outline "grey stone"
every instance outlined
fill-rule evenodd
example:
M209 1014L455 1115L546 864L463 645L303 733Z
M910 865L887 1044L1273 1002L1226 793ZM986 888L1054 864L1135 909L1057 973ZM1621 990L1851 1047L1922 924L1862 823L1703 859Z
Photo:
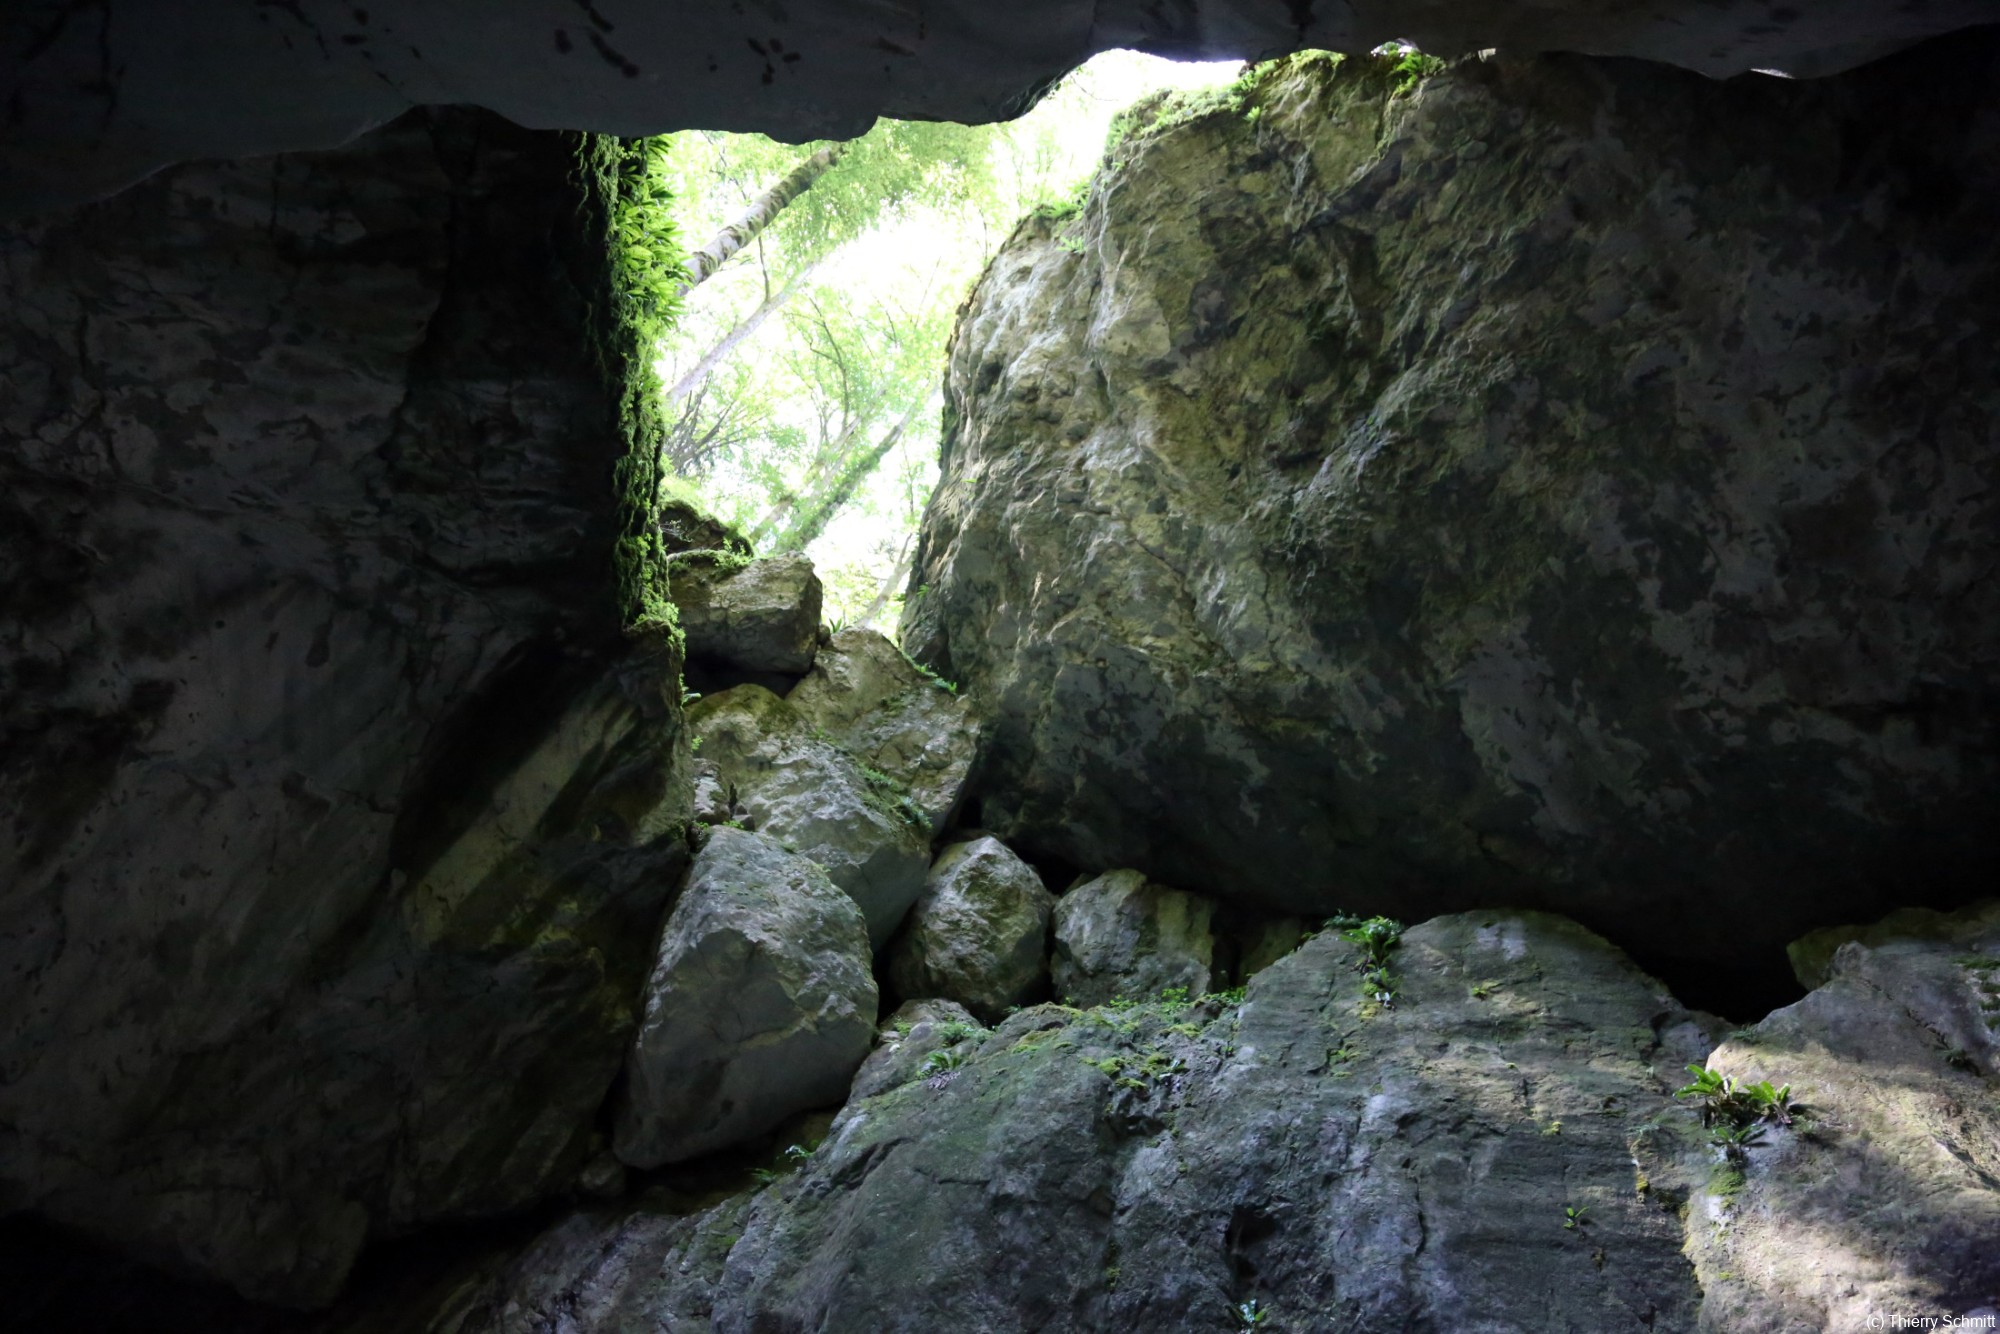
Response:
M1053 977L1056 994L1070 1004L1097 1005L1117 999L1154 1000L1164 990L1183 988L1191 998L1203 995L1210 986L1213 946L1211 933L1212 903L1196 895L1150 883L1140 871L1112 871L1070 889L1055 902Z
M1890 928L1863 933L1835 951L1823 986L1718 1046L1707 1065L1741 1081L1789 1084L1810 1120L1810 1129L1772 1128L1738 1175L1714 1162L1688 1206L1689 1250L1708 1297L1704 1317L1719 1329L1863 1332L1872 1316L1958 1317L2000 1290L2000 910L1991 904L1899 936Z
M859 910L810 859L788 853L767 836L726 828L711 830L662 935L616 1111L614 1151L628 1165L647 1169L708 1153L769 1131L797 1112L840 1103L873 1038L877 1001L865 925Z
M1984 239L2000 206L2000 167L1985 136L1995 49L1984 37L1943 62L1900 61L1812 84L1748 79L1727 88L1659 67L1568 58L1466 62L1404 93L1378 62L1298 59L1273 67L1241 101L1135 129L1077 218L1026 222L980 280L951 345L943 473L929 505L901 633L910 653L961 685L986 724L978 787L982 825L1034 860L1137 868L1191 891L1313 917L1340 910L1414 917L1486 903L1531 903L1563 910L1688 982L1750 976L1805 930L1927 900L1940 907L1999 882L2000 582L1971 576L2000 560L2000 256Z
M978 746L979 732L968 700L909 660L893 642L873 630L851 629L838 633L818 654L812 671L785 698L813 727L825 733L864 763L902 783L930 819L933 835L943 831L957 807Z
M1526 8L1509 0L1357 0L1339 5L1276 5L1260 0L1185 0L1170 7L1136 0L1036 0L999 9L978 0L940 0L900 11L852 0L786 6L777 32L748 40L737 10L686 0L600 14L560 0L513 0L501 25L487 6L454 0L398 9L393 24L367 22L367 11L284 11L287 27L260 9L221 8L205 16L202 42L188 43L173 6L130 5L113 25L67 22L56 0L10 6L0 30L5 85L16 90L14 131L0 148L0 208L31 211L104 193L171 161L333 146L418 104L457 103L489 107L519 124L584 128L634 137L699 126L762 131L792 142L859 135L879 116L977 121L1014 117L1067 69L1097 50L1136 46L1181 59L1244 60L1307 47L1363 52L1407 40L1430 52L1581 50L1679 63L1716 77L1772 68L1803 77L1840 70L1923 38L1993 21L1986 0L1830 0L1780 11L1750 0L1667 0L1641 5L1562 0Z
M1686 1009L1603 940L1561 918L1526 912L1465 913L1412 927L1389 957L1397 994L1386 1008L1363 994L1359 952L1333 931L1316 936L1250 981L1244 1003L1031 1009L960 1038L949 1079L919 1077L961 1011L931 1001L899 1012L823 1142L795 1174L687 1220L695 1202L653 1198L614 1215L591 1211L553 1226L522 1255L489 1260L476 1309L550 1313L553 1293L576 1293L584 1310L699 1311L711 1329L1201 1332L1237 1326L1250 1301L1278 1328L1683 1331L1863 1334L1873 1319L1976 1316L2000 1281L1993 1014L2000 1011L2000 909L1986 909L1904 938L1879 933L1839 949L1830 980L1806 999L1715 1046L1718 1021ZM1812 1121L1773 1127L1737 1175L1707 1145L1697 1109L1671 1096L1688 1064L1792 1084ZM662 1238L728 1237L651 1264ZM477 1322L421 1326L438 1332L541 1327Z
M889 955L890 979L901 994L912 998L939 997L957 1002L990 1023L1002 1017L1008 1008L1033 998L1047 981L1050 926L1055 902L1035 871L995 838L988 836L946 847L932 866L923 892Z
M524 1209L570 1188L630 1037L649 945L687 862L676 659L626 642L613 579L626 392L603 243L608 201L588 143L464 111L413 114L339 152L185 167L60 219L0 232L0 811L0 1212L25 1209L181 1273L222 1280L261 1300L306 1306L330 1300L368 1237Z
M707 696L690 707L687 724L700 741L700 759L714 764L740 822L815 860L862 907L876 948L887 944L922 889L929 862L928 818L889 776L871 772L785 700L752 683Z
M1661 1040L1692 1018L1604 941L1556 918L1502 914L1441 919L1410 931L1396 957L1403 993L1390 1010L1367 1014L1352 946L1329 933L1253 979L1244 1006L1021 1012L979 1045L942 1089L917 1080L850 1104L804 1172L758 1197L712 1291L716 1329L1206 1331L1239 1327L1238 1304L1257 1300L1278 1328L1381 1330L1466 1327L1608 1331L1693 1330L1702 1300L1675 1208L1635 1186L1632 1139L1653 1118L1692 1120L1667 1094L1679 1063L1703 1052ZM1587 1210L1585 1229L1564 1229L1567 1207Z
M974 1015L956 1002L934 998L903 1002L877 1033L876 1045L856 1075L849 1096L850 1101L871 1097L919 1078L931 1054L987 1034L985 1028Z
M691 660L713 666L763 673L799 674L811 669L816 651L822 600L821 584L808 558L798 554L744 562L730 553L696 552L674 560L671 586Z

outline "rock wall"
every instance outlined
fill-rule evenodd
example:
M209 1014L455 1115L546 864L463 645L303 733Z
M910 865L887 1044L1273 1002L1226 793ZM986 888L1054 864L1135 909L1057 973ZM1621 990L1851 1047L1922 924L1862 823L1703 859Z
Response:
M413 114L344 152L181 167L103 204L0 236L0 808L0 1212L32 1211L267 1300L310 1304L333 1294L366 1235L519 1207L569 1183L630 1037L650 942L681 871L677 660L624 641L611 562L621 518L613 471L627 447L624 374L607 265L607 185L593 143L459 111Z
M1552 0L1525 8L1508 0L1348 0L1340 5L1256 0L1018 0L1002 8L971 0L889 4L847 0L721 6L698 0L638 5L547 0L434 0L373 7L313 0L219 8L204 14L199 41L187 40L185 8L165 0L86 5L70 0L22 0L0 15L0 81L7 113L0 143L0 216L80 200L178 160L330 147L415 105L471 104L492 108L520 124L639 135L691 127L754 129L794 139L858 135L877 115L986 121L1016 114L1066 71L1098 51L1130 46L1188 59L1262 58L1307 47L1361 52L1400 39L1443 55L1493 47L1645 56L1718 75L1770 67L1805 76L1845 68L1923 38L1995 19L1986 0L1825 0L1795 7L1748 0Z
M1781 970L1778 948L1807 928L1993 884L2000 589L1987 575L2000 553L2000 276L1988 235L2000 193L2000 64L1986 40L1952 42L1814 85L1754 77L1722 85L1636 62L1472 61L1409 88L1371 62L1286 61L1246 95L1163 107L1117 148L1081 217L1027 222L981 280L951 348L943 477L927 513L903 637L914 656L965 686L988 725L977 818L1022 851L1089 869L1132 865L1174 886L1306 912L1343 908L1412 917L1487 902L1555 907L1626 944L1693 994L1733 968Z

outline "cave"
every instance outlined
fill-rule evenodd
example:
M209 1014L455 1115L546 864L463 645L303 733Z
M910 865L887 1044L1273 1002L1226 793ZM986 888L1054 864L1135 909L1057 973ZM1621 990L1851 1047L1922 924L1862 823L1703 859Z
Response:
M1999 29L1979 0L1575 4L791 4L254 5L191 20L173 6L35 0L1 21L0 359L0 857L0 1329L205 1331L1867 1329L1905 1318L2000 1329L2000 583ZM1093 53L1248 62L1228 97L1135 122L1076 206L1023 218L960 310L944 367L940 460L895 638L823 625L817 583L663 495L661 403L617 231L645 139L689 127L844 140L884 118L985 123L1020 117Z

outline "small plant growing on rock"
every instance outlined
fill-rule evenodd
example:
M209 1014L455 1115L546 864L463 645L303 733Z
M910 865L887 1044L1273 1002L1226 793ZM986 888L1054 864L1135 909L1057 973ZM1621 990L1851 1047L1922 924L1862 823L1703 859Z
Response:
M1806 1117L1807 1108L1793 1100L1790 1084L1774 1087L1768 1081L1739 1085L1733 1077L1700 1066L1688 1065L1693 1081L1676 1092L1674 1097L1698 1100L1703 1125L1709 1130L1709 1143L1721 1152L1725 1173L1714 1188L1718 1194L1733 1194L1740 1186L1750 1150L1765 1145L1768 1126L1791 1127Z
M953 1020L942 1025L939 1030L939 1036L947 1045L957 1045L974 1036L976 1030L973 1025L961 1020Z
M1397 980L1389 965L1391 954L1399 947L1404 928L1401 922L1381 916L1363 919L1345 915L1328 918L1326 929L1339 931L1342 938L1360 947L1359 966L1363 973L1364 1008L1385 1009L1393 1006L1398 991Z
M1566 1206L1564 1210L1564 1230L1581 1230L1587 1223L1588 1206Z
M1254 1329L1264 1324L1269 1317L1269 1309L1253 1298L1238 1304L1236 1311L1240 1327L1245 1330Z
M934 1091L941 1091L952 1083L966 1063L966 1055L952 1048L932 1052L921 1067L919 1073L926 1087Z

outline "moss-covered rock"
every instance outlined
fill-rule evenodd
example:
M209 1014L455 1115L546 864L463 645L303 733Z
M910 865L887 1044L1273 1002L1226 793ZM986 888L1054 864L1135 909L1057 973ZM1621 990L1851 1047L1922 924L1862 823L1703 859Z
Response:
M2000 871L1988 831L2000 817L2000 584L1976 575L2000 557L2000 266L1987 239L2000 179L1978 127L1993 84L1994 44L1976 40L1811 85L1763 78L1719 85L1654 67L1570 58L1470 61L1410 86L1382 61L1281 60L1243 89L1133 127L1078 217L1026 222L983 277L951 345L943 477L929 506L902 632L911 654L962 685L988 728L978 792L982 823L1028 855L1082 867L1133 866L1187 889L1306 914L1345 909L1410 917L1482 903L1540 903L1578 916L1690 985L1779 968L1782 945L1813 926L1983 891Z

